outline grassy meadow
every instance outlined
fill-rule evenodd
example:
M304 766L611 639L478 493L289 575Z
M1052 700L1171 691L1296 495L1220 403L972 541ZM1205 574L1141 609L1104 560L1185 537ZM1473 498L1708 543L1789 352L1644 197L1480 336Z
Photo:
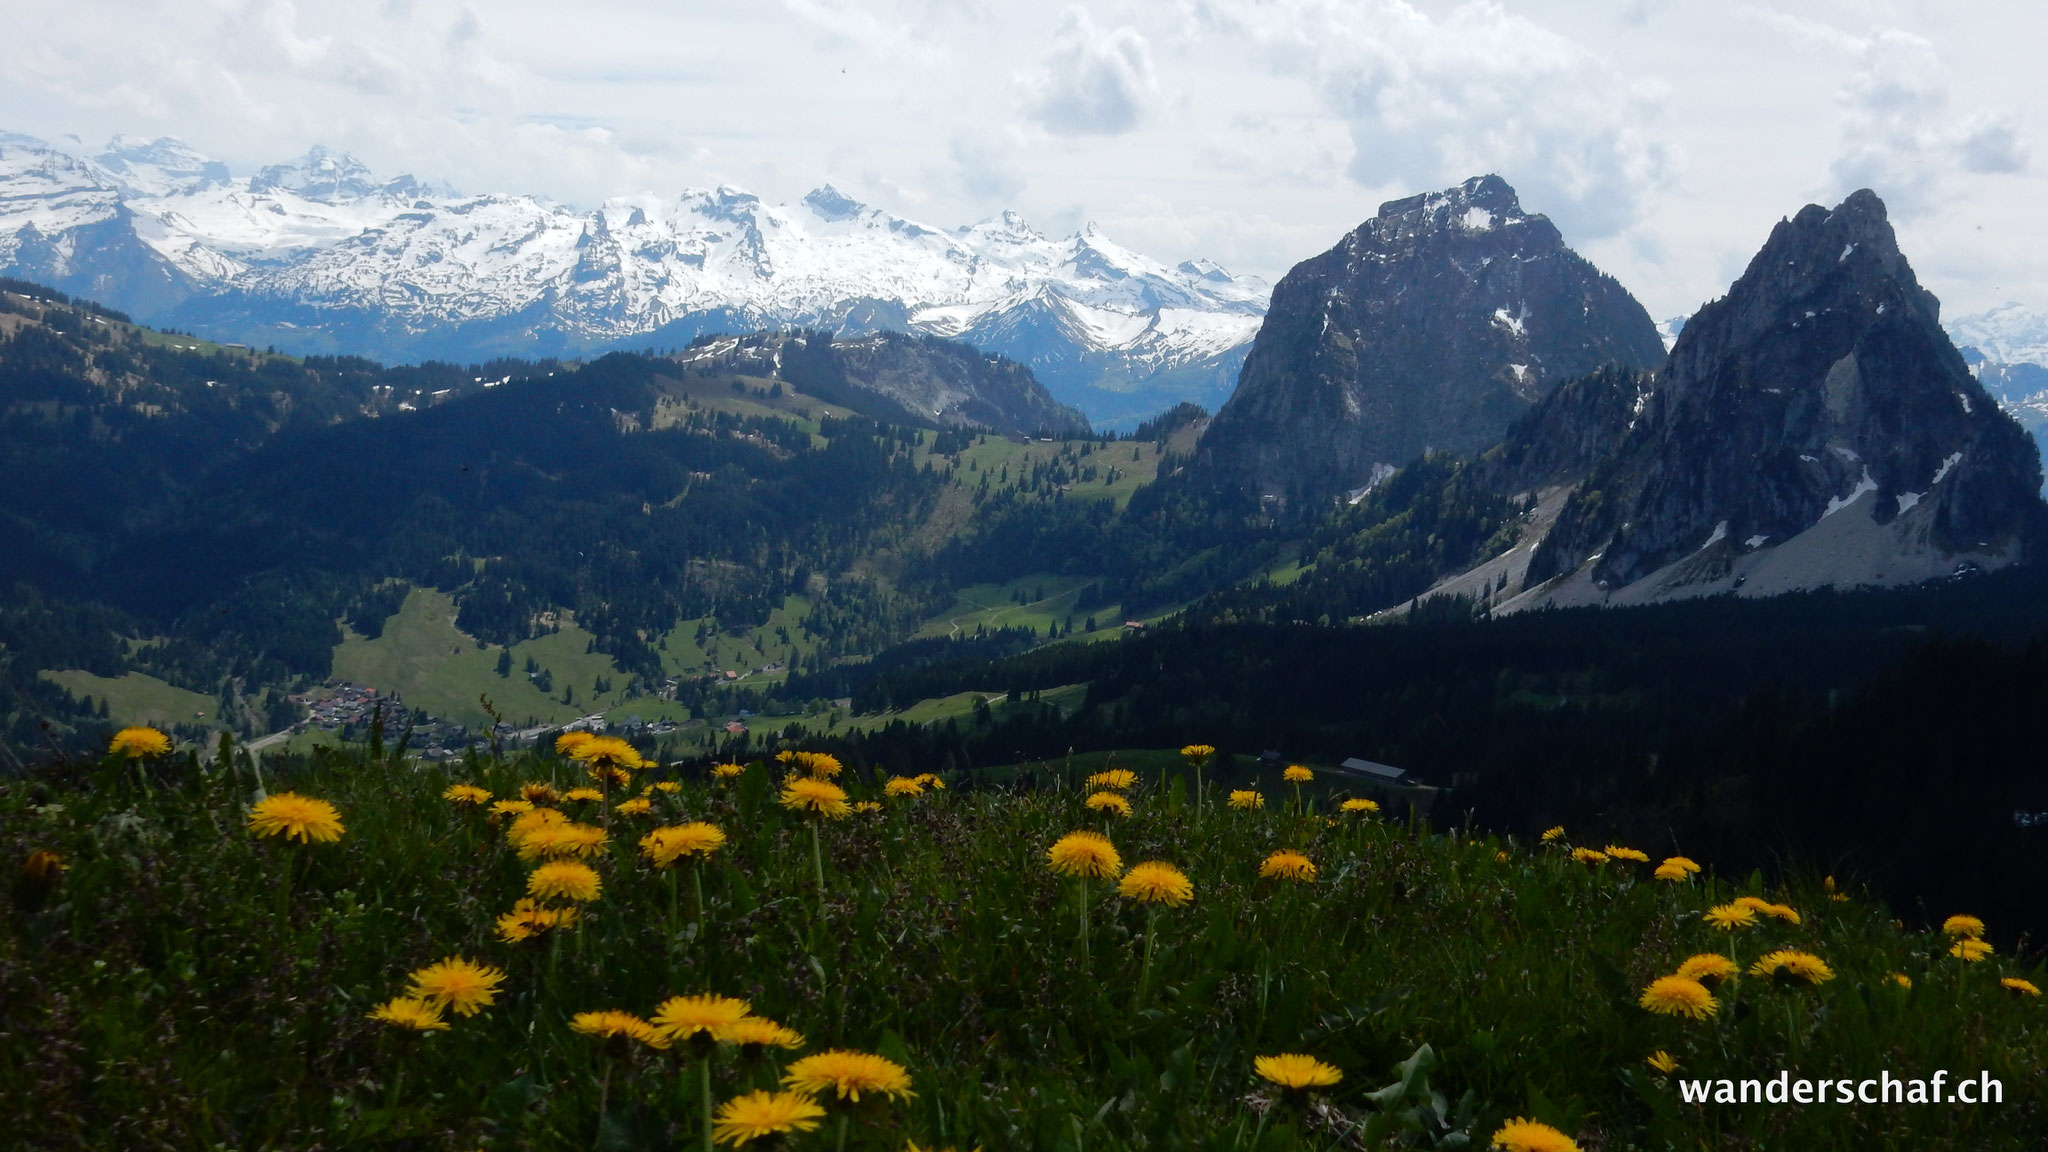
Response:
M530 782L562 792L591 783L582 767L547 751L423 769L356 748L264 762L190 755L71 764L0 783L0 851L14 886L0 946L0 1120L19 1147L550 1149L701 1148L705 1105L775 1086L792 1060L833 1048L875 1053L907 1069L913 1096L822 1097L824 1123L787 1136L794 1149L1483 1149L1510 1118L1552 1124L1584 1149L2018 1149L2048 1145L2039 1089L2048 1040L2042 1001L2003 990L2002 976L2043 982L2040 966L1998 953L1966 965L1934 924L1898 925L1883 906L1812 879L1702 874L1679 883L1651 879L1652 863L1575 861L1573 829L1546 843L1470 836L1344 809L1327 776L1297 794L1276 773L1250 778L1264 805L1234 809L1215 785L1193 795L1169 753L1127 754L1129 817L1088 807L1083 766L1041 765L1028 792L963 778L891 796L879 771L851 768L838 781L864 809L835 820L784 808L782 765L756 761L725 782L698 766L651 768L609 799L540 801L609 834L584 857L602 884L575 924L509 943L498 928L541 866L507 842L511 817L443 797L459 783L511 800ZM1940 1069L2001 1079L2005 1102L1981 1106L1681 1104L1677 1077L1925 1077ZM578 1013L621 1011L648 1017L669 996L733 996L803 1035L794 1050L593 1038L572 1027ZM1695 953L1725 952L1744 968L1772 949L1804 949L1830 964L1833 978L1808 988L1745 975L1715 990L1715 1013L1698 1021L1640 1008L1642 990ZM371 1019L421 968L455 956L504 973L492 1002L423 1033ZM1179 906L1120 895L1116 878L1072 879L1049 868L1049 848L1075 829L1107 833L1124 869L1169 861L1193 884ZM337 841L301 843L251 832L252 801L288 790L332 803L345 829ZM710 857L657 869L639 847L649 830L710 821L728 838ZM1334 1066L1342 1080L1304 1095L1255 1076L1255 1058L1300 1052ZM1724 932L1702 913L1744 894L1796 911ZM1281 849L1305 855L1313 876L1261 878L1262 863ZM56 852L61 873L22 867L35 852Z

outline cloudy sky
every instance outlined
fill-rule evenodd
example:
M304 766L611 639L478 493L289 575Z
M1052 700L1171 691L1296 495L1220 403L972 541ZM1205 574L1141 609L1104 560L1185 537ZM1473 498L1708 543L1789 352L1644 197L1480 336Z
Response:
M1270 278L1330 245L1387 199L1495 170L1660 317L1686 313L1723 290L1780 216L1868 185L1887 199L1910 259L1953 316L2011 300L2048 310L2043 44L2048 42L2048 6L2035 1L1827 0L1772 5L1726 0L1544 0L1462 3L1404 0L1095 0L1063 6L1026 0L380 0L11 0L0 63L9 91L0 127L44 138L177 135L243 174L321 143L353 152L379 171L446 180L466 191L534 192L584 206L614 195L730 183L786 201L827 180L876 205L936 226L956 226L1014 207L1044 231L1068 231L1091 219L1129 247L1171 261L1202 255Z

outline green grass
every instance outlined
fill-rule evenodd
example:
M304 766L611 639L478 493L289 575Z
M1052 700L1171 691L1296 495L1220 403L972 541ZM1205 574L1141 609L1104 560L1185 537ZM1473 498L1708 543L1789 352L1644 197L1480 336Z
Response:
M570 720L618 704L628 678L618 671L609 656L588 650L593 636L569 622L556 632L512 645L512 674L501 678L495 673L500 647L482 646L454 626L456 610L451 597L437 590L414 588L374 641L350 632L334 653L332 679L399 693L408 707L423 709L435 716L476 726L488 722L478 697L487 693L500 714L516 725L532 719L547 723ZM552 674L552 694L543 694L523 670L529 657ZM614 691L600 695L591 690L599 676L611 681ZM562 702L564 689L574 686L573 703Z
M1087 684L1073 684L1043 690L1036 701L1026 699L1013 706L1008 702L1003 691L970 691L919 701L904 709L853 715L832 713L818 716L791 715L761 716L759 726L779 732L791 722L799 724L816 737L835 737L860 732L871 732L899 722L915 725L943 724L950 720L966 723L971 721L978 701L987 701L993 719L999 721L1012 708L1041 708L1050 703L1067 715L1079 708L1086 696Z
M959 590L954 604L922 625L915 637L971 636L977 628L1028 627L1044 636L1055 622L1065 627L1068 617L1072 616L1077 638L1081 635L1087 616L1095 616L1099 629L1111 629L1122 622L1117 605L1098 606L1084 611L1078 607L1081 594L1089 582L1078 577L1032 573L1001 584L977 584Z
M1155 479L1162 455L1153 443L1114 442L1106 446L1086 440L1031 441L1023 444L992 433L962 450L956 457L936 455L927 448L922 457L941 467L957 459L956 485L970 491L978 487L984 475L991 478L991 491L1020 488L1032 465L1063 458L1070 471L1093 465L1099 473L1095 480L1075 482L1065 491L1068 499L1110 500L1121 509L1137 489ZM1078 456L1083 445L1093 446L1087 458ZM1108 473L1112 467L1119 473L1113 479ZM1008 480L1002 479L1007 468Z
M816 828L777 805L767 765L719 787L689 771L647 818L611 817L611 845L592 859L605 887L579 927L542 943L502 943L492 925L523 891L528 869L484 814L440 799L449 782L472 780L506 796L523 780L577 781L579 772L549 755L428 770L376 763L358 751L266 762L264 785L331 799L348 827L340 842L306 847L251 837L242 815L257 782L246 766L171 759L144 786L133 767L72 765L0 786L0 858L51 849L70 865L50 891L22 882L0 931L0 990L10 1043L0 1046L0 1119L22 1147L695 1148L698 1049L607 1048L568 1027L574 1013L614 1008L649 1015L668 995L733 994L806 1035L805 1052L840 1046L878 1052L908 1068L917 1096L848 1109L847 1148L954 1146L1010 1150L1480 1148L1506 1118L1531 1115L1573 1134L1584 1149L2019 1149L2048 1142L2038 1087L2048 1055L2042 1002L2001 993L1999 976L2048 977L2001 954L1966 967L1923 922L1901 931L1888 910L1858 894L1836 903L1810 881L1708 876L1680 886L1651 881L1642 866L1573 864L1562 846L1433 834L1403 823L1288 814L1277 778L1263 812L1230 811L1212 787L1197 814L1167 752L1117 753L1139 776L1133 818L1106 821L1083 807L1079 776L1107 757L1023 767L1036 789L1018 792L956 777L948 789ZM2002 1106L1687 1105L1643 1060L1663 1049L1692 1077L1993 1075L2006 1086ZM1731 948L1743 962L1780 946L1817 952L1836 972L1818 988L1778 988L1752 977L1721 989L1716 1016L1698 1023L1644 1012L1638 992L1689 954ZM368 1018L419 967L459 954L507 973L494 1004L434 1035L399 1033ZM1148 911L1103 882L1066 881L1046 869L1046 848L1064 831L1106 828L1126 862L1170 860L1193 880L1192 905ZM643 828L690 819L714 820L731 840L702 870L655 871L634 850ZM1251 1074L1254 1056L1308 1052L1344 1073L1306 1112L1279 1101ZM1803 917L1725 935L1700 912L1741 892L1790 903ZM771 1085L793 1052L751 1060L721 1049L708 1057L716 1099ZM1259 879L1259 862L1282 846L1305 852L1321 870L1308 885ZM794 1139L797 1150L836 1147L837 1123ZM875 778L849 770L854 799L880 798Z
M212 697L177 687L151 676L133 670L115 678L102 677L83 670L47 670L39 673L41 678L57 683L76 697L90 696L96 701L106 701L111 716L119 723L167 727L174 724L213 724L216 719L216 700Z
M802 621L812 607L807 597L792 595L786 597L761 626L737 633L720 630L715 617L679 621L657 644L665 671L672 675L699 676L726 670L741 671L744 682L757 686L766 679L776 679L785 673L763 674L754 671L772 662L786 665L791 649L807 657L818 644L802 630ZM700 626L710 632L701 644L695 639Z

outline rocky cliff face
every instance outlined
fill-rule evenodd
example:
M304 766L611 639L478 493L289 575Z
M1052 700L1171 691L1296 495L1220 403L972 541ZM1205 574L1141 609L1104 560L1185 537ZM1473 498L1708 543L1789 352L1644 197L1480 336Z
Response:
M1930 578L1967 566L1994 567L2022 558L2042 516L2040 460L2029 438L1980 385L1940 326L1938 301L1917 284L1875 194L1860 190L1831 211L1813 204L1779 226L1729 293L1688 320L1654 386L1636 397L1612 449L1594 463L1532 558L1526 584L1547 602L1629 602L1733 590L1753 595L1809 587L1900 583ZM1524 442L1557 443L1582 417L1562 390L1519 430ZM1524 480L1540 480L1533 456Z
M1299 264L1280 282L1233 394L1202 441L1195 474L1218 490L1255 490L1271 504L1307 506L1369 483L1374 474L1434 449L1474 454L1499 440L1512 421L1562 381L1613 364L1646 371L1662 361L1665 348L1649 315L1622 287L1569 249L1547 217L1525 213L1508 183L1487 175L1441 192L1390 202L1330 251Z

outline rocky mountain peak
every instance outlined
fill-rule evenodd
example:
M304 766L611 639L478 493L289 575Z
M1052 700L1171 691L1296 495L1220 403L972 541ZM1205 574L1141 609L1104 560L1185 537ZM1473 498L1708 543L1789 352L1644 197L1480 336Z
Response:
M1500 176L1490 174L1469 179L1451 189L1412 196L1382 204L1375 218L1366 225L1380 245L1384 245L1423 234L1482 233L1498 227L1534 223L1548 228L1548 218L1524 214L1515 190Z
M1652 389L1640 398L1610 455L1593 467L1536 553L1530 582L1576 574L1583 587L1553 594L1654 599L1738 589L1753 593L1832 585L1900 583L1945 574L1958 564L1993 567L2019 559L2041 515L2039 459L2028 437L1982 388L1940 327L1938 301L1919 285L1897 244L1880 199L1866 189L1831 210L1814 204L1779 224L1730 292L1688 319Z
M379 179L367 165L350 154L315 145L301 157L288 162L266 167L250 180L248 190L254 194L281 191L291 192L303 199L328 204L341 204L379 196L403 201L445 190L431 188L406 174L387 181Z
M805 195L802 202L819 218L830 221L837 221L855 218L868 210L866 205L842 192L829 183Z
M201 154L175 137L162 137L146 141L117 134L94 160L123 190L138 196L188 195L231 184L232 176L225 164Z
M1391 201L1329 251L1298 264L1277 287L1234 394L1211 423L1192 469L1196 482L1222 491L1253 492L1270 507L1314 505L1369 483L1372 475L1435 449L1473 454L1498 441L1511 423L1559 382L1609 364L1648 370L1663 360L1664 348L1654 323L1625 289L1569 249L1547 218L1524 212L1511 185L1489 174L1443 190Z

